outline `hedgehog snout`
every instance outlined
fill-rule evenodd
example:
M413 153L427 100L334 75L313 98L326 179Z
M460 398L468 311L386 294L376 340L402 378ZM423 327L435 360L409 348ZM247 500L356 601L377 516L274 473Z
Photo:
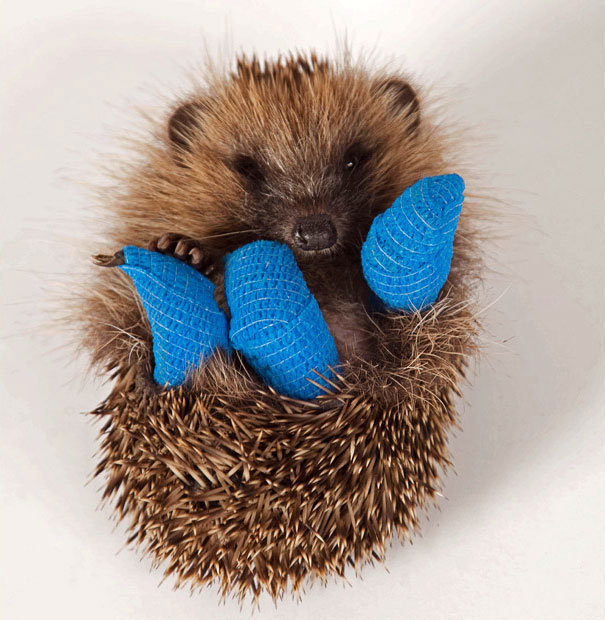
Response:
M304 251L317 251L331 248L336 244L338 236L336 228L330 216L325 213L320 213L301 217L297 219L292 230L292 238L295 245L300 249Z

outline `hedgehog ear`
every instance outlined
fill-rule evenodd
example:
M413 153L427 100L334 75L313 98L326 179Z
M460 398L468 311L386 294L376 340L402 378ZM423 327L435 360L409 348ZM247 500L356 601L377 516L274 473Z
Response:
M417 131L420 121L419 101L415 92L412 88L405 80L398 78L388 78L378 82L374 85L373 92L376 96L386 98L389 109L395 115L406 119L408 123L408 133L412 134Z
M186 103L177 108L173 113L168 122L168 137L177 154L191 151L192 140L195 132L200 130L201 126L201 113L204 106L200 103Z

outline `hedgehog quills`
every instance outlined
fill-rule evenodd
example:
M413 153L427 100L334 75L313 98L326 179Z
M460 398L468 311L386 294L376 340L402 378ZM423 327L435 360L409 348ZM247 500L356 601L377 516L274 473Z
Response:
M474 350L475 319L465 304L455 298L453 288L448 297L422 316L386 316L381 327L385 364L381 368L361 365L343 374L334 393L309 402L293 400L270 391L219 357L197 374L194 390L175 390L157 393L138 385L139 367L120 367L112 394L93 414L103 417L102 458L95 471L106 480L104 498L111 498L120 517L130 518L131 541L140 545L181 584L201 585L217 581L224 593L258 596L263 588L275 599L282 597L289 581L294 594L301 588L305 577L344 576L345 568L384 558L385 548L394 533L404 540L418 525L419 512L439 489L439 471L448 465L447 432L457 419L452 400L467 355Z

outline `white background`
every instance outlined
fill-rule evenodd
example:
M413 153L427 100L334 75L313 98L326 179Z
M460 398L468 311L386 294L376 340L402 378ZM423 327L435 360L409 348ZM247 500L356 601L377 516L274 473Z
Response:
M93 181L106 146L138 117L131 109L140 104L158 108L188 84L185 75L203 56L204 45L270 53L296 48L334 49L335 36L348 33L355 49L372 48L379 57L390 56L448 97L448 111L478 137L471 150L484 181L503 202L505 239L488 251L493 271L486 280L484 354L461 405L464 430L451 440L457 473L448 475L440 511L434 510L413 546L395 544L388 554L388 569L367 567L347 585L313 586L299 604L286 600L276 608L265 598L256 617L268 618L593 619L605 617L605 509L604 210L604 2L539 0L321 2L73 0L4 1L2 20L1 98L2 200L2 383L0 395L1 618L180 619L250 617L251 610L230 601L220 607L216 590L174 592L132 549L120 550L126 536L109 521L109 508L98 510L98 482L84 485L92 469L97 429L80 412L94 408L108 389L84 375L84 365L65 344L66 337L46 326L51 312L44 300L65 285L65 275L81 269L82 221L92 203L78 182Z

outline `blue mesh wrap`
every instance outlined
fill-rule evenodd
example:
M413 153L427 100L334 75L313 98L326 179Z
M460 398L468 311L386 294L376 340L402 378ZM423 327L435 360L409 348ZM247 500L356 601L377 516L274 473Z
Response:
M458 174L450 174L422 179L404 191L384 213L375 218L362 249L361 257L364 275L371 289L390 308L396 310L413 311L434 303L449 274L453 249L453 241L463 201L464 181Z
M331 368L338 366L339 360L335 344L315 299L309 291L291 250L285 245L270 241L258 241L246 245L225 257L225 293L231 314L230 337L233 348L239 350L259 375L279 392L296 398L311 399L325 391L306 380L328 386L313 370L330 379L334 376Z
M154 356L155 360L154 379L158 384L174 386L182 383L190 370L200 365L219 347L229 351L228 328L225 314L218 306L213 296L214 286L209 280L193 268L171 256L131 246L123 248L125 264L119 267L132 279L147 314L152 330Z

